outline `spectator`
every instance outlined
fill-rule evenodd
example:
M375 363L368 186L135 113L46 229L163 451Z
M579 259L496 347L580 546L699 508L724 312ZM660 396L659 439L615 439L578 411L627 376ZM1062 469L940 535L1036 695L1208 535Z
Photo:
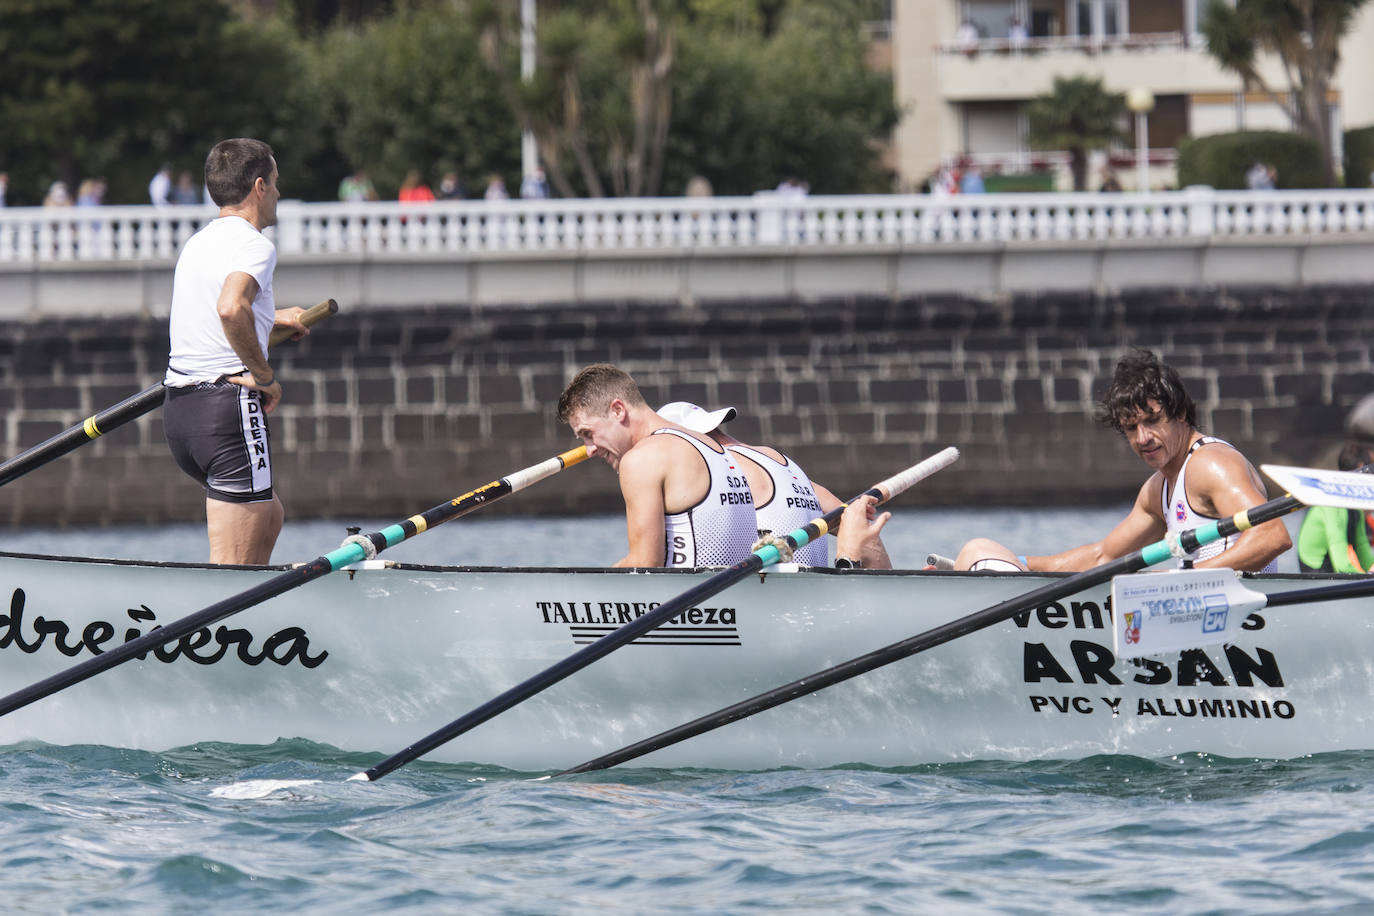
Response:
M973 57L976 53L981 36L977 27L970 19L965 19L959 27L957 34L957 41L960 48L968 57Z
M466 195L466 190L457 172L449 171L442 177L439 187L438 198L444 200L464 199Z
M959 186L960 194L980 194L985 193L985 184L980 171L976 165L970 165L963 174Z
M153 177L149 183L148 190L151 204L156 207L163 207L171 205L170 196L172 188L171 171L171 165L164 164Z
M191 171L183 170L179 175L175 187L171 195L171 203L178 205L199 205L202 201L200 189L196 187Z
M500 175L496 174L491 174L484 196L485 200L504 200L510 198L504 182Z
M549 189L543 168L537 168L523 178L520 187L520 196L524 199L547 199L549 195Z
M1099 190L1102 192L1115 193L1121 192L1122 188L1114 170L1108 168L1105 172L1103 180Z
M8 180L8 173L0 170L0 209L6 206L6 199Z
M106 186L103 178L91 178L83 180L79 186L75 206L82 207L100 206L103 202L103 197Z
M366 171L359 168L341 181L338 190L338 197L340 201L351 202L374 201L379 199L374 187Z
M713 196L713 188L710 181L703 175L698 174L691 177L686 185L685 192L685 196L690 197L709 197Z
M59 180L52 182L43 202L43 207L64 207L71 206L73 202L65 182Z
M1246 174L1246 184L1248 189L1257 191L1268 190L1274 190L1276 186L1276 171L1271 167L1259 161L1255 161Z
M1018 17L1013 16L1010 20L1008 27L1008 40L1010 48L1015 52L1019 53L1026 45L1028 41L1028 34L1025 26Z
M421 176L419 170L411 169L407 173L399 191L398 200L402 202L417 203L431 202L435 200L435 196L430 188L421 181Z

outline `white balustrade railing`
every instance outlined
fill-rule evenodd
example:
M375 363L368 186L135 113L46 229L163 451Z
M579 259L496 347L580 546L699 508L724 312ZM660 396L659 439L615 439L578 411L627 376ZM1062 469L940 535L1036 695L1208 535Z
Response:
M1374 232L1374 190L1343 190L1248 192L1192 188L1179 192L1002 194L956 196L902 195L786 197L768 192L746 198L644 198L438 202L430 204L282 202L274 235L282 259L398 259L637 251L849 248L938 245L960 243L1101 243L1117 240L1338 236ZM107 207L93 208L0 208L0 266L55 262L171 262L184 241L216 213L213 207Z

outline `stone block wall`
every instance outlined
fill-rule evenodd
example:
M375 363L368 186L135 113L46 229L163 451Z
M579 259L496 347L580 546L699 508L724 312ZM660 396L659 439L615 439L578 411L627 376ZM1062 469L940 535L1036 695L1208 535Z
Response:
M400 519L577 444L554 416L557 396L576 369L595 361L613 361L635 375L651 404L680 399L740 409L732 433L786 450L843 498L951 444L961 448L963 460L901 498L905 504L1071 504L1127 501L1144 478L1144 468L1116 435L1092 422L1093 404L1126 347L1149 346L1178 368L1199 406L1200 426L1241 446L1256 463L1329 463L1351 407L1374 389L1374 325L1368 320L1365 289L1148 290L1108 296L1062 293L991 300L955 297L726 302L697 306L619 303L481 309L442 307L357 311L347 304L303 341L278 348L272 359L284 384L285 401L271 419L278 487L290 517ZM163 319L46 319L0 324L0 443L8 458L161 379L167 346ZM202 492L173 466L155 411L0 489L0 522L11 526L147 523L204 518ZM571 514L622 509L614 474L595 461L567 471L484 511L494 514Z

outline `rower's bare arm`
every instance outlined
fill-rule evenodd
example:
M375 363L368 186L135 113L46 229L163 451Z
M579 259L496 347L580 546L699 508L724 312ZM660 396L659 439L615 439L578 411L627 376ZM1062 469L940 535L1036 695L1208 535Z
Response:
M625 502L629 550L626 556L613 565L620 567L660 567L664 561L665 514L664 505L664 480L666 468L655 460L657 450L636 447L627 452L620 461L619 476L622 495Z
M1140 489L1136 501L1128 515L1100 541L1082 545L1054 555L1027 557L1027 566L1031 571L1074 572L1088 570L1137 550L1163 537L1166 527L1161 516L1151 511L1151 501L1160 499L1155 475Z
M860 560L864 569L891 569L891 563L880 537L882 529L892 516L890 512L877 513L876 498L864 494L845 507L837 536L836 556Z
M1189 469L1190 496L1211 516L1224 519L1264 503L1268 498L1258 474L1240 453L1232 449L1210 449L1199 451ZM1291 540L1281 519L1275 519L1241 533L1234 544L1221 554L1197 563L1200 568L1225 567L1248 571L1261 571L1272 561L1291 547Z

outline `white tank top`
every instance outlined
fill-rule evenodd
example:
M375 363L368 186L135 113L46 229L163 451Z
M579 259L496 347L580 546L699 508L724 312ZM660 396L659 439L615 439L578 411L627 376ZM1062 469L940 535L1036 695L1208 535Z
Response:
M744 477L726 452L718 452L685 432L663 427L653 433L675 435L693 445L706 463L710 477L709 490L701 501L683 512L665 515L665 567L730 566L746 558L757 538L753 499Z
M824 513L808 475L794 462L784 456L785 463L780 463L764 453L746 446L730 445L727 449L755 462L769 475L773 484L773 495L766 504L754 503L759 534L772 532L780 536L790 534ZM829 565L828 545L825 538L820 538L794 552L794 561L800 565L824 567Z
M1203 436L1190 446L1175 481L1171 493L1167 479L1163 482L1162 491L1163 510L1167 528L1171 534L1193 529L1218 519L1198 513L1191 505L1187 498L1186 481L1186 468L1193 454L1200 446L1212 443L1231 444L1216 437ZM1194 562L1208 559L1223 552L1235 543L1240 535L1232 535L1203 546L1187 557ZM1277 572L1277 563L1274 559L1262 572ZM1178 564L1183 566L1183 559Z

